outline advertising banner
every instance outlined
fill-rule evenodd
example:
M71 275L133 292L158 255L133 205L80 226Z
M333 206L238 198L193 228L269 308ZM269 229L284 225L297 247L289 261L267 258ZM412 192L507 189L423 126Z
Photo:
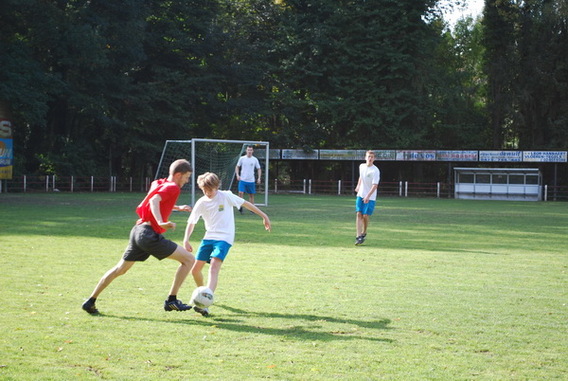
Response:
M0 114L0 179L12 179L13 163L13 133L12 124L10 120L4 118Z
M319 159L322 160L360 160L364 159L364 153L362 157L359 155L357 150L340 150L321 149L319 152Z
M479 161L482 162L522 162L522 151L479 151Z
M478 161L478 151L467 151L449 150L443 151L445 150L437 150L437 160L440 161Z
M305 152L304 150L300 149L282 149L282 159L294 159L299 160L312 159L317 160L318 158L318 152L317 150L310 152Z
M397 150L396 155L396 160L401 161L436 161L436 151L432 150Z
M567 162L567 151L523 151L523 162L542 162L544 163L549 162Z

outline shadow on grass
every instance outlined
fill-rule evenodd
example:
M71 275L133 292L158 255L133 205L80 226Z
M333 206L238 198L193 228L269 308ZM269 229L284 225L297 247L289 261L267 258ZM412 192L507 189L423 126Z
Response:
M323 326L328 323L354 325L367 330L389 330L390 319L384 319L372 321L367 321L352 319L342 319L334 317L306 314L253 312L220 304L215 306L229 311L235 315L217 317L213 314L208 318L204 318L190 311L186 313L190 319L176 321L141 317L112 315L101 313L95 316L102 318L109 318L138 321L145 321L192 325L197 325L238 332L278 336L292 340L319 341L350 340L363 340L390 343L395 341L391 339L373 337L371 332L368 336L361 335L364 331L350 327L339 328L335 326L331 329L327 329ZM322 323L316 326L310 323L304 324L290 325L283 323L281 328L270 327L258 325L246 324L250 318L283 319L299 323L303 322Z

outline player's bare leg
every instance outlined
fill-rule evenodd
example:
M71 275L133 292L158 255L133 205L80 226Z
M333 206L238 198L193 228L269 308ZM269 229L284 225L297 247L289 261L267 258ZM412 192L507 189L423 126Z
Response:
M366 236L367 232L368 224L369 226L370 216L368 215L363 215L362 218L362 222L363 224L361 232L361 234L364 238Z
M202 273L203 266L204 266L206 262L200 260L196 260L191 269L191 272L196 285L197 286L199 287L204 285L204 279Z
M368 222L368 216L366 215L361 214L361 212L357 212L356 217L356 228L357 232L355 244L358 245L362 244L364 240L364 236L366 235L366 230Z
M97 314L98 311L95 305L96 298L101 294L103 290L111 284L113 280L120 276L124 274L134 265L135 261L126 261L122 258L118 263L118 264L106 272L101 278L92 293L89 299L82 304L82 309L91 314Z
M92 293L90 298L97 298L108 285L115 279L119 276L123 275L136 263L133 261L128 261L121 259L118 264L106 272L99 281Z
M218 279L221 266L223 262L221 259L217 258L212 258L209 270L208 283L208 288L210 288L214 292L218 284Z
M176 260L181 263L177 270L170 290L169 295L177 295L180 288L187 276L191 270L195 262L195 257L184 248L178 245L177 249L167 258L170 259Z

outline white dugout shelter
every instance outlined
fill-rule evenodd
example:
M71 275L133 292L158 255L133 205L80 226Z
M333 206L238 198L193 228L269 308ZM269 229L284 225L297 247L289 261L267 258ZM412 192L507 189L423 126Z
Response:
M500 200L529 201L538 201L542 199L541 173L538 168L465 168L454 168L455 187L454 196L457 199Z

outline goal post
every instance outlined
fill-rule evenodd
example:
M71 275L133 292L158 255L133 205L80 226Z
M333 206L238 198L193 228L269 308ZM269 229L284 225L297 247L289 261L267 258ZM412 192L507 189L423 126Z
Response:
M251 146L255 149L254 156L258 158L264 179L263 184L257 187L255 202L256 206L268 206L269 166L269 142L263 141L204 139L195 138L190 140L167 140L165 144L155 178L167 177L170 163L178 158L184 158L190 161L194 171L189 183L183 189L191 192L191 206L196 203L196 194L201 194L197 184L197 177L206 172L214 172L220 177L222 190L230 190L234 193L238 192L235 170L239 158L245 154L247 146Z

